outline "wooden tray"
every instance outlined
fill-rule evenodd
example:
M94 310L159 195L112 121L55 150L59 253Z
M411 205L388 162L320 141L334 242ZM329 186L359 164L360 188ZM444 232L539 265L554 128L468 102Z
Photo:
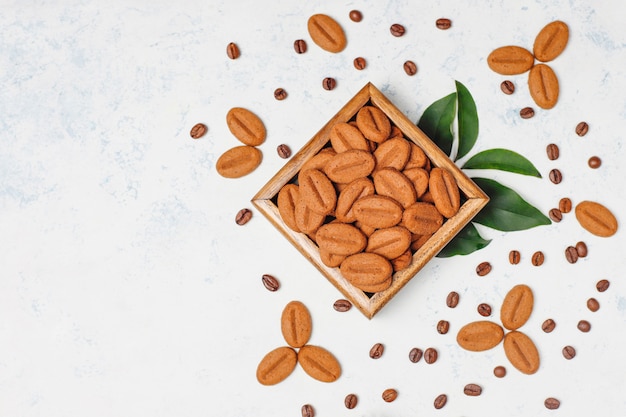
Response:
M488 196L468 177L412 122L400 111L372 84L368 83L333 117L322 128L281 170L253 197L252 202L257 209L349 300L366 316L370 319L450 241L488 202ZM443 225L414 255L410 266L394 274L392 285L387 289L370 296L348 282L340 273L338 268L330 268L322 263L317 245L304 234L293 231L283 222L274 201L281 188L295 177L304 163L320 151L329 141L329 132L333 125L339 122L346 122L353 118L362 107L368 103L380 108L403 133L406 138L413 141L422 148L434 166L445 168L453 174L465 199L458 213L446 221Z

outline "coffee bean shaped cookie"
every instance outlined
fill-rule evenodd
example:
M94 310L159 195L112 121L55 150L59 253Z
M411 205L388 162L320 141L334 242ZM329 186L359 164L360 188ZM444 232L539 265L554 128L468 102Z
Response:
M266 136L266 129L260 118L255 114L249 110L239 107L235 107L228 111L226 119L228 127L232 134L239 140L246 145L253 146L258 146L265 142Z
M332 353L322 347L313 345L306 345L299 349L297 360L307 374L317 380L324 382L335 382L341 375L341 367L338 361Z
M216 163L216 169L219 174L226 178L240 178L252 172L260 165L262 158L262 154L260 150L254 147L245 145L231 148L222 154L218 159Z
M356 121L359 129L367 139L377 143L382 143L388 138L391 132L391 125L390 121L383 111L376 107L372 106L363 106L356 115Z
M281 331L285 340L290 347L299 348L308 343L312 330L312 318L306 306L302 303L298 301L291 301L284 307L281 317Z
M487 59L489 67L495 72L504 75L514 75L521 74L531 69L534 63L534 57L530 51L518 46L503 46L491 52Z
M297 363L297 354L295 350L289 347L279 347L266 354L257 367L256 376L258 381L264 385L274 385L282 381L290 375L295 368Z

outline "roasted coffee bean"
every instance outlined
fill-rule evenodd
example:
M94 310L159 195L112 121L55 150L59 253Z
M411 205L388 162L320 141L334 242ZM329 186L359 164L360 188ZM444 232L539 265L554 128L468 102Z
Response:
M545 333L549 333L553 331L556 326L556 324L554 320L550 318L548 319L546 319L542 324L542 329Z
M552 169L549 173L549 178L551 182L555 184L559 184L562 180L562 173L557 169Z
M444 407L446 405L447 401L447 395L445 394L439 394L434 401L434 405L435 409L440 409Z
M227 54L230 59L236 59L240 57L240 51L238 47L235 43L232 42L227 45Z
M436 26L437 28L442 30L446 30L450 28L452 23L450 19L444 18L440 18L436 20Z
M563 213L567 213L571 212L572 207L572 203L570 198L565 197L560 199L559 204L559 210Z
M369 354L370 358L374 359L378 359L383 355L384 351L384 345L380 343L375 343L370 350Z
M514 93L515 91L515 85L510 80L506 80L501 83L500 87L503 93L510 95Z
M588 249L586 244L585 243L585 242L580 241L576 243L575 247L579 258L583 258L587 256L588 252Z
M431 347L428 347L424 353L424 359L427 364L432 364L437 361L438 357L438 353L436 349Z
M484 317L487 317L491 315L492 311L492 309L490 305L485 303L482 303L478 305L477 310L480 315Z
M560 407L560 401L557 399L552 397L548 397L544 402L544 406L548 409L552 410L557 409Z
M334 89L336 85L336 81L334 78L330 77L323 78L322 85L325 90L332 90Z
M366 68L366 60L362 57L358 57L354 59L353 63L354 67L358 70L362 70Z
M349 18L354 22L359 22L362 20L363 16L361 12L357 10L351 10L349 13Z
M587 307L590 311L595 312L599 310L600 306L600 305L597 299L593 298L589 298L587 301Z
M482 276L484 276L490 273L492 268L491 264L486 261L481 263L476 267L476 271L477 275Z
M582 137L586 135L588 131L589 127L587 123L583 121L583 122L578 123L575 130L577 135Z
M276 291L280 288L280 284L278 280L273 276L268 274L264 274L263 276L262 274L262 282L266 289L272 292Z
M510 264L514 265L519 264L519 263L521 259L521 255L519 251L515 250L511 250L509 253L509 260Z
M532 256L531 261L534 266L541 266L544 262L545 258L544 254L540 251L536 251Z
M304 404L301 409L301 413L302 417L314 417L315 415L315 413L313 407L309 404Z
M286 159L290 157L291 155L291 150L288 145L284 144L282 144L277 147L277 152L280 158Z
M600 167L601 165L601 160L600 158L596 156L593 156L589 158L588 162L588 166L593 169L596 169Z
M412 76L416 74L418 70L416 65L413 61L409 60L403 64L404 71L405 71L407 75Z
M349 311L352 307L352 303L348 300L344 299L339 299L334 302L333 307L336 311L341 312L345 312Z
M546 152L549 160L554 160L558 159L560 155L560 151L558 146L556 144L552 143L546 146Z
M450 324L448 321L444 320L440 320L437 325L437 329L438 333L443 334L447 334L449 330Z
M294 41L294 51L295 49L296 53L301 54L305 53L307 50L307 45L306 41L302 39L297 39L299 40Z
M384 390L382 394L382 397L385 402L392 402L397 398L398 394L396 390L391 388Z
M586 333L590 331L591 327L591 325L589 321L585 320L580 320L577 325L577 328L582 332Z
M423 351L419 348L415 347L410 350L409 355L409 360L414 363L416 363L420 361L423 355Z
M506 376L506 368L503 366L496 366L493 371L495 376L499 378L504 378L502 377Z
M202 123L197 123L197 124L193 126L190 132L190 136L194 139L198 139L205 135L207 131L207 126Z
M280 101L285 99L286 97L287 99L287 91L282 88L278 88L274 91L274 95L275 99Z
M568 262L573 264L577 262L578 258L578 254L576 248L573 246L568 246L565 251L565 256Z
M520 110L520 117L524 119L528 119L533 117L535 113L534 109L531 107L525 107Z
M244 225L250 221L252 217L252 213L251 209L243 208L236 214L236 216L235 220L236 224L241 226Z
M404 35L405 31L405 29L403 25L395 23L397 24L391 24L390 30L391 34L396 37L400 37Z
M562 353L565 359L569 360L575 357L576 355L576 351L574 347L567 345L569 346L565 346L562 350Z
M464 394L470 396L479 396L482 392L482 387L476 384L470 383L471 384L467 384L464 388Z
M599 281L598 281L596 285L596 288L598 292L604 292L609 288L610 284L609 280L603 279Z
M354 394L349 394L345 397L344 401L345 407L349 409L354 409L356 406L358 402L358 399L356 395Z
M450 308L454 308L458 305L459 299L459 295L457 292L453 291L448 294L448 295L446 299L446 305Z
M562 220L562 213L558 208L554 208L549 211L549 216L551 220L558 223L559 222Z

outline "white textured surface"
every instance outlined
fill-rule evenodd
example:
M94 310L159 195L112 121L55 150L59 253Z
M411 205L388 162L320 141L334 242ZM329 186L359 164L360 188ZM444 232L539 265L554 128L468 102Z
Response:
M619 416L626 414L624 345L626 330L625 240L623 230L610 239L597 238L582 230L571 213L559 224L508 234L480 228L493 244L470 256L434 260L370 322L354 309L341 315L331 308L339 294L258 212L246 227L235 226L234 215L284 163L275 153L276 145L286 142L295 152L369 80L415 121L429 103L454 91L454 79L464 82L477 102L482 131L474 151L503 146L526 155L544 175L543 180L495 172L480 173L511 186L545 213L563 197L596 200L611 208L624 226L626 39L620 5L614 1L367 1L306 2L241 0L181 1L4 1L0 22L0 416L295 416L305 402L314 405L318 416L505 416L580 415ZM513 43L530 49L537 31L556 18L568 23L572 34L566 51L552 64L562 85L559 105L528 120L519 119L518 109L531 104L524 75L511 77L519 90L510 97L499 92L503 78L487 69L486 56L497 47ZM501 346L484 353L465 352L455 344L455 334L463 324L480 318L474 309L481 302L492 304L496 320L503 295L516 283L528 283L537 298L531 319L523 329L538 345L543 363L536 375L524 376L509 366ZM340 359L344 373L335 384L313 381L299 368L279 386L263 387L255 379L255 367L266 352L283 343L278 322L284 304L298 298L312 311L314 329L311 342L326 347ZM238 143L226 128L225 113L233 106L247 107L259 114L269 130L261 168L240 180L226 180L215 174L215 161L222 152ZM336 18L348 33L348 48L336 56L314 46L305 30L307 17L320 11ZM408 362L411 347L437 347L441 358L434 365ZM587 241L590 256L570 266L562 254L566 246L581 240ZM264 272L278 276L283 287L276 293L267 292L259 280ZM197 121L207 123L210 132L199 141L189 139L189 130ZM482 397L466 397L461 388L470 381L484 386ZM483 259L493 263L493 273L479 279L473 269ZM560 160L548 161L544 147L552 141L562 147ZM241 46L242 58L229 61L224 50L231 40ZM376 341L386 345L384 357L374 362L367 354ZM462 295L456 310L445 308L445 297L451 289ZM529 264L533 251L544 250L547 262L539 269ZM358 408L347 411L342 398L352 391L360 397ZM417 62L419 74L408 78L401 68L407 58ZM563 170L564 182L554 186L546 177L554 166ZM306 38L310 50L301 56L293 52L294 39ZM449 395L447 407L436 412L431 403L440 392ZM542 333L540 323L550 316L559 324L553 334ZM509 266L506 256L511 248L522 251L521 265ZM579 351L576 359L564 361L560 349L570 343ZM561 409L551 412L542 405L548 395L561 399ZM439 318L451 321L451 332L443 337L434 328ZM451 17L454 26L446 32L433 26L438 17ZM406 26L405 37L392 38L388 26L397 22ZM591 125L588 136L579 138L573 128L583 119ZM380 396L387 387L398 389L398 400L388 404ZM495 379L491 370L500 363L510 369L506 379ZM604 277L613 283L607 293L596 293L595 282ZM592 154L602 157L602 168L591 171L585 163ZM591 295L599 299L601 310L591 314L584 304ZM367 58L368 68L360 73L351 64L356 55ZM290 97L280 103L272 97L275 87L285 87ZM361 24L349 21L348 12L355 7L365 14ZM588 319L593 327L587 335L575 329L579 319ZM335 91L320 88L325 76L338 78Z

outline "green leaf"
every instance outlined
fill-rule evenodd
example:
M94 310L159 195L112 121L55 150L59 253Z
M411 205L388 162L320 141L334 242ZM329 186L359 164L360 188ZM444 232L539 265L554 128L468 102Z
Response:
M456 92L451 94L438 100L430 105L423 113L417 125L440 149L448 155L451 153L453 140L452 125L455 116L456 100Z
M467 88L459 81L455 81L458 99L458 130L459 138L458 151L455 160L463 157L471 150L477 140L479 128L479 123L476 105L472 96Z
M497 148L483 151L471 157L462 167L462 169L494 169L532 176L541 178L541 174L530 161L518 153L505 149L501 149Z
M472 221L502 231L511 231L524 230L538 226L551 224L550 219L543 214L536 208L528 203L518 194L513 190L493 180L484 178L471 178L490 198L488 204L474 217Z
M440 251L437 257L443 258L458 255L465 255L481 249L487 246L492 241L483 239L476 228L472 223L469 223Z

